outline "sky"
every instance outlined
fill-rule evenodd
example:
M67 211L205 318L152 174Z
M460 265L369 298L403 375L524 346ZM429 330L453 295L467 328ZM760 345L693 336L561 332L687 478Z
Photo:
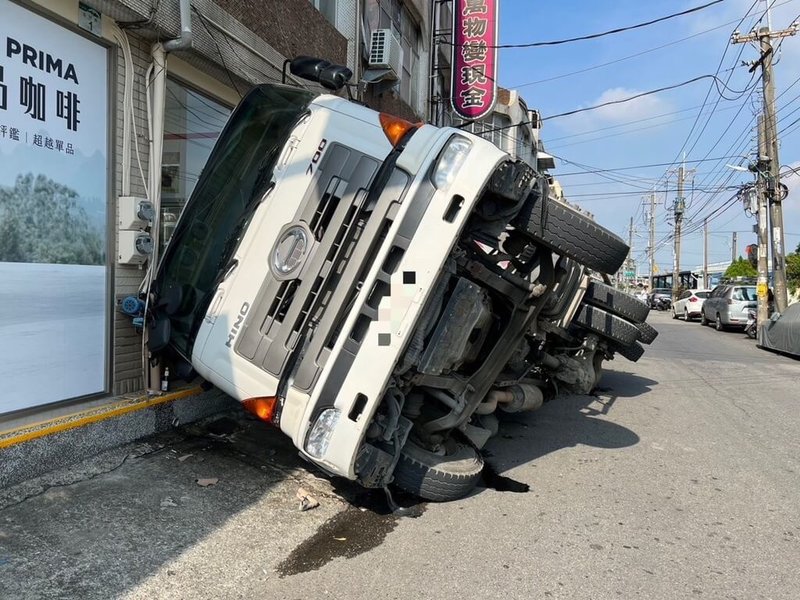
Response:
M747 165L756 150L755 115L761 108L760 68L753 76L741 62L757 60L760 52L751 44L730 44L730 37L736 27L744 35L759 21L767 26L766 6L771 5L772 30L786 29L800 14L800 0L726 0L706 9L637 30L562 45L500 49L498 83L505 88L518 89L529 107L538 109L545 120L541 133L546 150L557 157L553 174L563 186L567 199L593 213L598 222L628 240L630 217L634 217L633 257L638 261L640 274L649 272L646 255L649 234L646 197L656 187L656 264L660 274L673 271L672 215L680 160L684 153L688 173L684 194L687 206L682 230L681 270L703 264L703 219L708 218L710 263L731 260L732 232L737 231L737 255L744 255L746 245L756 242L755 219L746 215L741 203L731 201L741 184L754 181L752 174L731 169L727 165ZM711 0L568 0L546 3L527 0L500 0L500 44L521 44L570 38L637 24L706 4ZM800 119L800 78L800 33L780 43L774 72L782 173L800 166ZM793 250L800 242L800 176L794 174L782 180L791 190L783 205L787 250ZM722 98L710 78L631 101L556 119L547 117L718 73L729 89Z

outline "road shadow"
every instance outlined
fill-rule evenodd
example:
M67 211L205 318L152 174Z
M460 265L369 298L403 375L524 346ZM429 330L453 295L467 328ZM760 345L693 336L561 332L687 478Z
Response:
M615 398L633 398L650 392L654 386L658 385L657 381L630 372L614 370L605 370L597 387L593 392L593 396L602 397L609 396Z
M501 421L500 433L488 443L485 449L486 460L496 472L503 473L515 467L532 462L548 454L581 445L606 450L618 449L633 446L641 440L635 432L611 420L614 405L623 399L628 400L646 393L658 382L634 374L617 371L607 371L594 395L560 395L546 403L538 412L506 416ZM535 488L535 482L525 481L520 483L528 484Z

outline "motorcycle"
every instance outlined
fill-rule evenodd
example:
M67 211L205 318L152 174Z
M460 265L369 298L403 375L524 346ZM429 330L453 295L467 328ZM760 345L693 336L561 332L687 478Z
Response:
M665 311L670 310L672 305L671 303L671 299L667 297L657 297L653 299L654 309L661 311Z
M745 327L745 332L747 336L751 339L756 339L757 335L757 311L753 309L748 311L748 320Z

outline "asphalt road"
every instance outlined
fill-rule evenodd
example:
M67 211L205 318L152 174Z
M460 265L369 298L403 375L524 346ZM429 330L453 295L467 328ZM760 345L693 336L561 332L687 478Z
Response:
M248 421L229 419L205 429L188 429L101 457L90 464L0 493L0 572L0 598L40 598L393 598L734 599L795 599L799 597L800 534L799 411L800 362L760 350L740 332L721 332L654 312L649 319L662 333L637 364L618 359L610 363L597 396L564 397L508 425L490 445L492 467L504 476L531 486L527 494L482 489L460 502L420 505L418 519L389 515L380 497L359 494L352 486L313 477L278 437ZM294 493L303 485L320 500L320 508L300 513ZM200 476L220 479L205 489L194 482Z

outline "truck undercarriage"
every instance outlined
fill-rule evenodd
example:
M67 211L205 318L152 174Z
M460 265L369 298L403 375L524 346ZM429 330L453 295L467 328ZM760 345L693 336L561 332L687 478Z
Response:
M477 452L498 429L497 414L535 410L562 390L588 394L599 381L603 359L613 357L612 341L586 328L570 326L586 290L589 271L573 257L582 257L581 250L554 242L545 217L537 230L518 216L547 205L563 214L566 207L553 205L543 181L536 181L531 193L529 181L536 176L523 164L510 162L501 166L485 191L447 261L402 358L393 373L380 410L366 436L356 468L359 481L365 486L383 486L392 478L397 485L429 499L444 500L468 493L481 473L482 460ZM582 240L598 227L576 212L572 216ZM591 263L598 270L614 266L593 256ZM627 247L617 241L615 261L626 254ZM498 190L497 178L505 182L505 189Z

